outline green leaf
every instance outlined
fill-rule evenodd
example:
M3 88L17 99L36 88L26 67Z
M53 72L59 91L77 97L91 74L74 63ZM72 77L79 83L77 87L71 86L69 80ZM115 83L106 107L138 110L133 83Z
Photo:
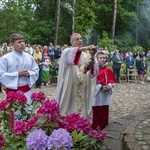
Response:
M49 124L52 128L54 128L59 127L57 123L50 121Z
M36 125L41 126L46 122L48 118L47 117L43 117L39 119L36 123Z

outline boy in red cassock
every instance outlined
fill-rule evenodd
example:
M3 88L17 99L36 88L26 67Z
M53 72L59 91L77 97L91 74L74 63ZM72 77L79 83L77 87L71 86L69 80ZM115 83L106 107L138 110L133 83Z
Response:
M102 52L98 52L96 56L99 66L99 72L97 76L97 80L95 92L95 96L92 103L93 117L92 128L95 129L98 127L102 130L103 129L108 125L109 111L109 106L111 103L111 98L112 90L116 81L115 75L114 74L110 68L105 65L106 61L106 55Z

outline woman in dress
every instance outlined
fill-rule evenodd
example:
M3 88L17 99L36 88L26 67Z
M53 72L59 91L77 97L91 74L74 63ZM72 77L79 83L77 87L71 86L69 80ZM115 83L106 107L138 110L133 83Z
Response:
M142 57L141 62L139 64L138 75L139 73L141 83L144 84L145 76L147 72L147 64L146 57Z

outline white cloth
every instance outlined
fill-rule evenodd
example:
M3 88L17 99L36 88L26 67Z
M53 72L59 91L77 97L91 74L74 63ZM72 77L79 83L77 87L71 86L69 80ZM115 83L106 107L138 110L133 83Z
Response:
M65 115L73 113L77 113L84 117L88 119L91 115L92 101L94 96L94 92L96 83L96 77L98 70L98 66L95 62L94 69L94 73L92 76L89 70L85 75L82 71L84 67L83 64L88 61L90 57L88 53L82 52L80 58L79 62L76 66L74 63L74 60L77 53L78 47L73 47L75 48L68 48L63 50L62 53L59 64L59 69L57 86L56 91L56 101L59 103L62 115Z
M101 90L100 90L102 86L101 84L97 84L96 87L95 92L95 96L92 103L92 106L98 106L111 105L112 104L111 99L112 92L114 85L114 83L110 83L107 85L111 86L111 90L108 92L107 93Z
M13 89L18 89L18 87L22 86L27 85L31 88L38 78L39 73L39 69L33 57L27 53L23 52L24 53L19 53L15 51L13 51L9 53L0 58L0 82L5 86L8 88ZM22 69L28 70L28 71L30 75L29 77L19 77L18 72L20 70L24 70Z
M19 53L15 51L13 51L9 53L0 58L0 83L1 83L6 87L10 89L18 89L18 87L22 86L27 85L31 88L38 78L39 73L39 69L34 59L30 54L23 52L24 53ZM27 104L31 105L27 107L25 107L25 111L29 114L32 109L32 105L31 104L32 102L30 97L32 93L31 94L31 90L29 91L24 93L27 99ZM29 77L19 77L18 72L20 70L24 70L22 69L28 70L28 71L30 75ZM20 114L21 114L19 110L15 112L15 119L19 118ZM26 116L24 116L24 118L25 120Z

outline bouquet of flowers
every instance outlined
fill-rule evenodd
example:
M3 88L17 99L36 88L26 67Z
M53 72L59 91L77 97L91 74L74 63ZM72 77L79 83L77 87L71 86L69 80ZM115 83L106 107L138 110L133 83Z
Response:
M84 150L94 150L98 149L99 150L102 148L106 134L106 132L103 132L98 129L96 130L91 129L91 125L88 120L75 113L64 116L61 115L59 106L55 100L48 100L43 92L34 93L31 95L32 105L32 109L27 109L31 107L31 105L27 104L27 99L21 91L15 92L10 92L4 100L0 102L0 149L7 150L9 149L14 150L56 150L63 150L76 149L76 148Z

